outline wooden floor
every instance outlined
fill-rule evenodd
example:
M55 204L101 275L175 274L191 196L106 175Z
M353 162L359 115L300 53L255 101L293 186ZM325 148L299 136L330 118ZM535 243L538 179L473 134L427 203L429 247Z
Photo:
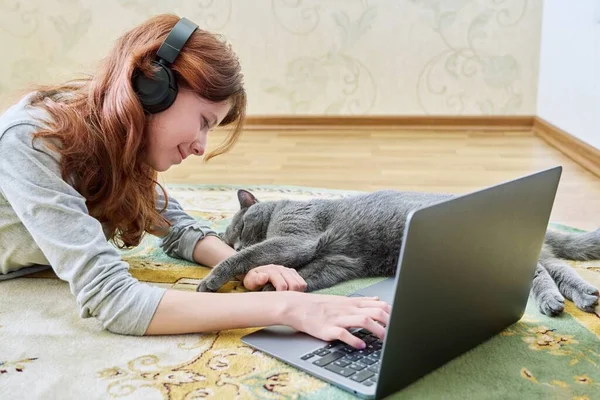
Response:
M205 163L199 158L192 158L162 174L162 183L182 183L299 185L314 187L371 191L386 188L410 190L464 193L556 165L562 165L564 170L551 220L583 229L594 229L600 226L600 178L592 174L529 132L471 132L380 130L283 130L247 130L232 151ZM211 133L208 146L213 148L224 139L223 133Z

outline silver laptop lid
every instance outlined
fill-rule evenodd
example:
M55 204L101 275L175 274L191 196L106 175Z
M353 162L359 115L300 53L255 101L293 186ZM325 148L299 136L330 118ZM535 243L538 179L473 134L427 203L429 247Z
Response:
M400 256L392 312L383 349L382 360L376 398L388 396L496 334L520 319L524 312L562 171L562 167L557 167L416 210L410 214Z

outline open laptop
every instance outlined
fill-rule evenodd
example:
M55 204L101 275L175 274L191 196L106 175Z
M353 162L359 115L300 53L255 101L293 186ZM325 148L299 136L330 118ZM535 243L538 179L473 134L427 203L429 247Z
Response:
M519 320L525 312L534 274L555 198L562 170L559 166L465 195L460 196L415 210L409 215L395 277L386 279L349 296L378 296L392 306L384 343L365 330L351 329L353 333L364 338L368 345L367 349L358 350L341 342L326 342L284 326L267 327L246 336L241 340L246 344L352 393L364 398L382 398L398 391L453 359L487 340Z

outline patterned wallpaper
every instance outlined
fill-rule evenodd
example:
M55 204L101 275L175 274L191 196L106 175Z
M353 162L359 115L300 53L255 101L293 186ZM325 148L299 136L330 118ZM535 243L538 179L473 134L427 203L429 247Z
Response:
M240 57L248 90L250 114L399 114L410 115L479 114L530 115L535 114L542 0L105 0L100 2L80 0L0 0L0 47L3 61L0 65L0 107L15 97L15 91L32 82L54 82L91 69L96 61L106 53L116 37L131 26L156 13L173 12L191 19L207 30L225 35Z

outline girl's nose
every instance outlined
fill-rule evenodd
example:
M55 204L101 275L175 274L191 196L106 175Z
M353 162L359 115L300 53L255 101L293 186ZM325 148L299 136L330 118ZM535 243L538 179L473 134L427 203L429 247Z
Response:
M205 150L203 145L197 141L195 142L193 142L191 146L192 154L199 156L203 155Z

